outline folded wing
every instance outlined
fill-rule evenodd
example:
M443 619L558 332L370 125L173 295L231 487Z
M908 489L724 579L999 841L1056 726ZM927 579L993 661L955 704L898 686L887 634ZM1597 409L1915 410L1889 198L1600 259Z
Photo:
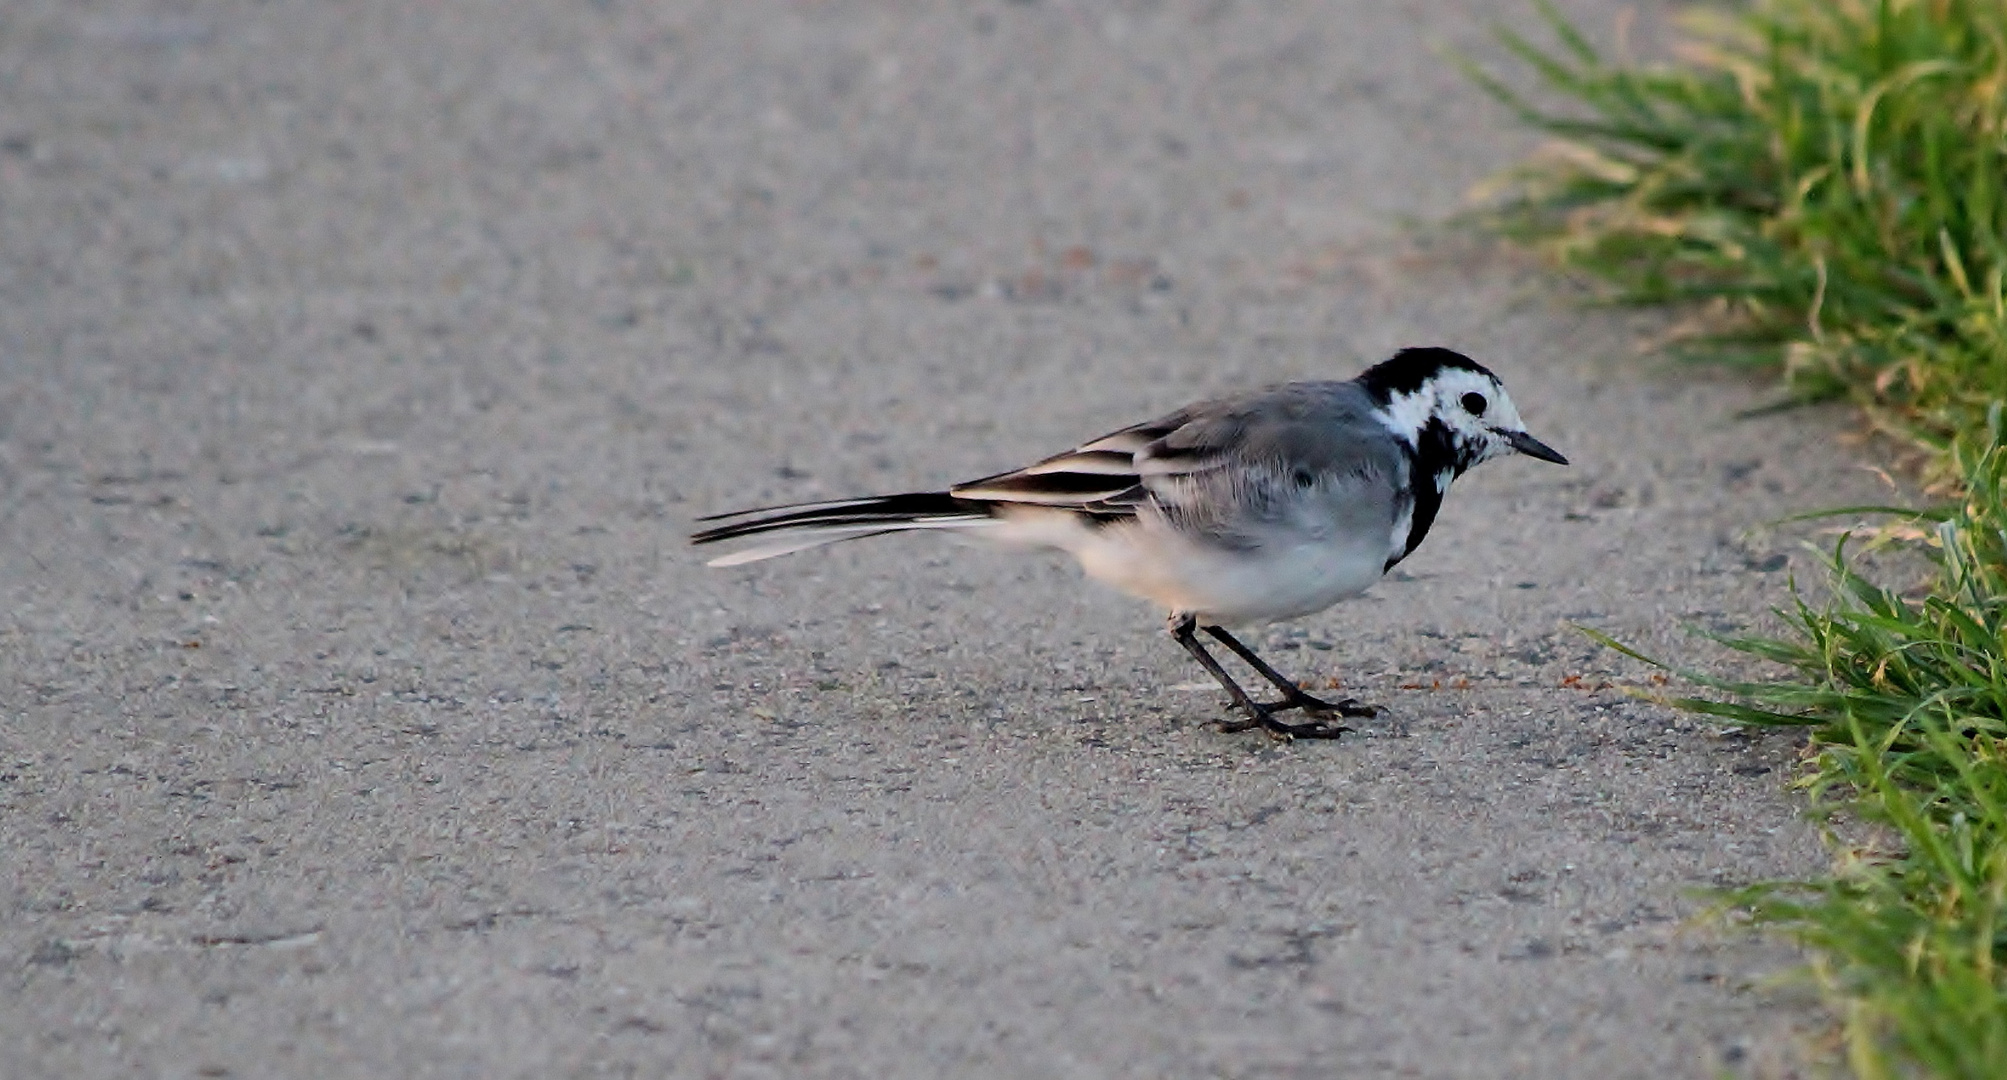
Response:
M1125 428L1029 466L962 484L950 490L956 498L977 502L1050 506L1107 518L1131 517L1147 506L1178 520L1181 525L1216 534L1243 524L1259 530L1275 517L1303 504L1302 489L1360 488L1367 476L1389 477L1400 467L1379 423L1366 413L1370 405L1349 383L1293 383L1249 395L1198 404L1150 422Z

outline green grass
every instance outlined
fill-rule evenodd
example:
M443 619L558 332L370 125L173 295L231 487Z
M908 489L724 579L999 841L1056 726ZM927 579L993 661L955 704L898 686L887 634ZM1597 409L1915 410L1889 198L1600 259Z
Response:
M1886 429L1925 446L1941 469L1955 440L1981 432L1987 405L2007 389L2007 5L1997 0L1769 0L1729 11L1708 8L1689 14L1681 64L1649 69L1607 61L1545 2L1537 5L1559 44L1547 50L1508 30L1500 38L1563 106L1548 109L1500 78L1467 64L1469 71L1525 122L1556 137L1554 148L1515 174L1498 222L1514 235L1543 242L1570 264L1611 282L1617 297L1630 302L1700 305L1708 355L1780 364L1803 397L1850 396Z
M1721 639L1732 648L1782 664L1791 675L1771 682L1729 682L1690 672L1681 673L1728 699L1680 698L1671 703L1741 724L1809 727L1813 756L1804 783L1817 811L1843 821L1840 832L1878 834L1878 840L1839 842L1835 873L1822 881L1764 883L1728 895L1728 902L1819 950L1821 979L1842 1004L1850 1064L1863 1077L1907 1075L2007 1078L2007 448L2000 444L2002 412L1992 409L1991 449L1954 455L1968 494L1958 505L1920 518L1933 521L1939 587L1917 600L1873 582L1851 566L1843 541L1828 557L1834 597L1822 607L1800 601L1784 614L1791 636Z
M1959 501L1916 518L1936 574L1924 590L1900 590L1875 582L1840 543L1827 558L1833 596L1818 606L1796 598L1783 636L1726 639L1728 646L1782 666L1774 681L1730 682L1687 674L1722 697L1674 702L1739 724L1807 727L1812 747L1803 786L1832 827L1836 861L1825 879L1755 885L1728 898L1744 912L1813 946L1816 969L1839 1005L1848 1063L1859 1076L2007 1077L2007 420L2007 0L1768 0L1692 14L1678 64L1648 68L1607 61L1549 5L1536 2L1556 45L1544 48L1509 30L1500 35L1555 108L1472 65L1472 74L1524 120L1556 138L1553 147L1513 175L1494 224L1606 282L1617 300L1693 307L1698 332L1685 349L1712 358L1773 365L1800 397L1850 397L1876 426L1921 449L1925 474Z

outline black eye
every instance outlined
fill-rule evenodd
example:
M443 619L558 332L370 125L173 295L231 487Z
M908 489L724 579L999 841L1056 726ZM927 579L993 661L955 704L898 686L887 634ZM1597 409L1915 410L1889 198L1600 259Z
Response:
M1467 412L1474 416L1482 416L1488 405L1486 398L1479 393L1471 392L1462 396L1460 403Z

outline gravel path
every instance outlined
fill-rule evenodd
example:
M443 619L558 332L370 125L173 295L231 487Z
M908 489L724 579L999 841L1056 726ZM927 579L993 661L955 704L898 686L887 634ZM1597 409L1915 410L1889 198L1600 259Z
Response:
M12 0L0 14L0 1076L1306 1077L1709 1077L1724 1065L1781 1075L1802 1011L1748 988L1789 954L1683 927L1694 887L1814 869L1821 849L1783 792L1790 742L1725 735L1607 687L1642 679L1570 629L1578 622L1689 655L1679 624L1742 626L1781 598L1795 539L1745 530L1791 509L1881 497L1823 414L1736 420L1762 388L1655 374L1635 356L1651 325L1569 307L1530 264L1465 240L1417 241L1401 221L1438 219L1529 144L1436 51L1445 42L1484 49L1487 18L1527 18L1519 1L812 3ZM1429 542L1372 596L1256 638L1281 667L1389 707L1343 743L1286 745L1212 730L1224 702L1143 610L1054 561L904 538L712 572L681 541L694 515L748 504L936 485L1005 468L1204 394L1295 377L1348 376L1402 344L1455 345L1497 368L1536 431L1577 464L1493 463L1460 484ZM1568 4L1607 31L1620 4Z

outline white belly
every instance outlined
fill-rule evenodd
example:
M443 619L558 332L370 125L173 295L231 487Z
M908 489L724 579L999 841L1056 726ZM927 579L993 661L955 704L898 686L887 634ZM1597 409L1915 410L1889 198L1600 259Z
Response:
M1305 616L1363 592L1382 576L1386 555L1384 540L1346 545L1328 538L1270 545L1250 552L1209 547L1165 531L1138 524L1113 526L1099 530L1088 542L1071 549L1090 576L1120 590L1155 602L1174 612L1196 615L1201 621L1234 624L1258 623Z

